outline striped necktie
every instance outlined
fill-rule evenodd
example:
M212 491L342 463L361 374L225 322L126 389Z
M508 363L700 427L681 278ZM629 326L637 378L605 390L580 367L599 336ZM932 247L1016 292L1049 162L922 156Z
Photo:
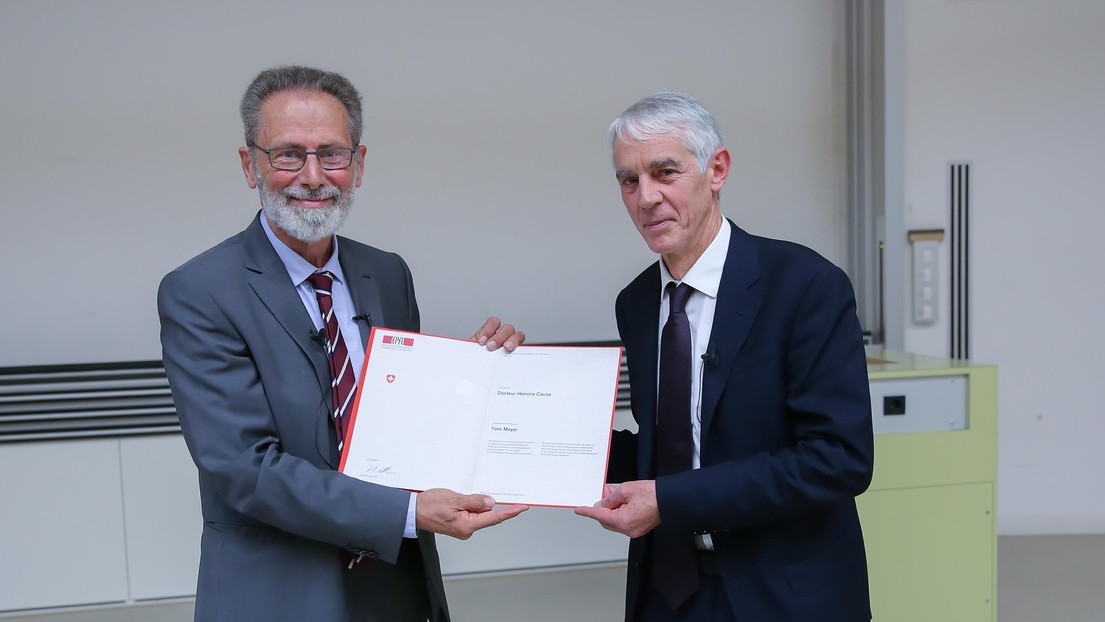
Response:
M344 417L351 407L356 391L356 381L352 363L333 308L332 291L334 276L330 271L322 271L313 274L307 278L314 290L322 317L326 336L326 348L332 380L333 407L332 412L337 438L337 445L340 453L344 444Z

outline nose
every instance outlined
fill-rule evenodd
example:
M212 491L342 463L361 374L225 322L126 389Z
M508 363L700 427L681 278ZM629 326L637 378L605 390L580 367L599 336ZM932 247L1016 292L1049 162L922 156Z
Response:
M643 209L651 209L663 202L663 196L658 185L648 180L640 180L638 188L638 206Z
M306 161L299 172L301 183L313 189L318 188L326 183L325 172L315 154L311 154L307 156Z

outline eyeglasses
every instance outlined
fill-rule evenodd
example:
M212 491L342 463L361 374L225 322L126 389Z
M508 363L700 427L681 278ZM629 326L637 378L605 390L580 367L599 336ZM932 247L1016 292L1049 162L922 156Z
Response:
M281 148L265 149L250 142L249 147L257 149L267 155L270 164L274 169L288 171L298 171L305 165L308 156L314 155L323 170L338 170L347 168L351 164L355 148L335 147L328 147L315 151L309 151L292 148Z

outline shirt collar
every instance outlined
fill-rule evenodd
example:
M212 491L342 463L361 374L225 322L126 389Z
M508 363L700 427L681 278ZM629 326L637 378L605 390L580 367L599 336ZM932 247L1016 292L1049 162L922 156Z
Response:
M305 281L311 274L321 271L329 271L334 274L335 280L344 283L344 279L339 260L339 246L335 237L333 241L333 251L330 258L322 268L317 268L289 247L274 234L263 211L261 215L261 223L266 236L284 265L292 281L297 287Z
M723 218L719 232L711 243L693 265L681 281L712 298L716 298L720 287L720 283L727 255L731 234L729 221ZM675 281L661 259L660 263L661 277L661 296L668 283Z

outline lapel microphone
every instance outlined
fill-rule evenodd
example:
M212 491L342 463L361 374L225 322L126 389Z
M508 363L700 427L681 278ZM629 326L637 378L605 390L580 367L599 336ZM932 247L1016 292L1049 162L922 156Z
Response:
M355 315L350 318L354 321L364 321L370 326L372 326L372 318L371 314L366 312L361 314Z
M326 338L326 333L322 330L313 330L313 329L309 331L310 338L315 341L324 342Z
M713 343L709 343L706 352L700 358L707 364L712 366L718 364L718 355L716 351L716 345Z

